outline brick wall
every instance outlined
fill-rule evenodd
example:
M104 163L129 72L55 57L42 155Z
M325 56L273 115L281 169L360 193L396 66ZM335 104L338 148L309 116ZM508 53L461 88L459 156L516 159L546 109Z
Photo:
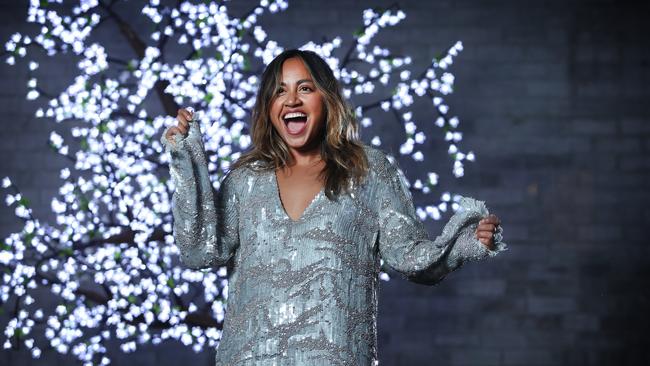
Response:
M412 56L417 68L460 39L466 47L451 68L456 76L456 92L448 99L452 112L461 118L462 149L475 151L478 162L466 165L465 178L445 181L442 187L486 201L489 209L500 217L510 251L481 263L469 263L436 286L428 287L396 279L382 285L379 312L380 359L382 365L650 365L647 331L650 327L649 250L645 236L650 225L650 122L649 115L650 49L647 43L649 6L611 0L537 1L410 1L399 1L407 17L399 26L382 32L377 39L383 46ZM59 187L58 171L67 164L45 146L51 129L64 133L66 126L32 117L36 104L25 99L25 66L11 67L0 64L0 104L3 114L0 177L10 176L31 201L37 218L53 223L48 202ZM288 48L325 36L350 35L361 23L361 10L391 1L291 1L289 11L261 21L271 36ZM171 343L161 347L145 347L132 356L113 351L115 365L149 364L168 365L191 359L204 366L214 363L211 351L197 356L190 350ZM29 29L23 22L26 6L5 2L0 5L0 35L3 43L12 32ZM32 361L24 350L0 352L1 364L40 365L72 365L71 359L46 350L43 359ZM53 71L39 82L50 90L60 90L74 75L70 56L44 62ZM21 227L7 206L0 213L0 233L3 237ZM432 238L439 234L443 221L428 223ZM250 8L250 1L232 3L234 13ZM117 50L125 44L116 32L109 44ZM0 321L3 330L7 320L3 314Z

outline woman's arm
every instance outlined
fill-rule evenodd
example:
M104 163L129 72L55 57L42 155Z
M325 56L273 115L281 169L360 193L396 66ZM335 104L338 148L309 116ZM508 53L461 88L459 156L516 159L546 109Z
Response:
M479 221L490 214L483 202L467 197L462 197L459 203L461 207L450 219L444 227L441 235L434 240L430 240L423 223L416 214L411 195L405 179L396 162L392 161L382 152L383 158L378 159L378 195L380 202L378 215L380 220L378 243L380 255L387 264L413 282L431 285L438 283L449 273L460 267L466 261L482 259L508 249L502 241L502 227L497 225L497 231L494 235L494 250L490 250L476 238L475 232Z
M239 243L238 232L238 198L231 173L227 174L222 181L218 193L214 191L209 174L205 151L198 122L190 121L187 136L173 133L174 143L165 138L170 127L164 131L161 140L166 152L170 154L170 173L175 189L172 197L173 231L174 240L180 251L181 262L188 267L195 269L224 265L234 253Z

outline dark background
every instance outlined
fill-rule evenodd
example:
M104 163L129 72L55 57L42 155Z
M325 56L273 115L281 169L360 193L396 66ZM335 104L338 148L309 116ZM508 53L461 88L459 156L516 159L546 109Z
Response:
M447 98L452 113L459 116L464 137L460 149L475 152L478 161L465 165L465 178L441 181L442 188L485 200L491 212L500 217L509 251L481 263L469 263L435 287L422 286L396 278L382 284L379 309L379 348L381 365L650 365L649 265L650 193L649 44L650 6L641 2L604 0L544 1L411 0L398 2L408 17L397 26L382 31L376 42L396 53L411 54L416 72L459 39L465 47L451 68L456 78L455 93ZM4 64L0 64L0 106L3 120L0 132L0 178L8 175L31 201L37 219L54 222L49 203L60 185L59 170L69 164L46 147L50 130L64 131L66 126L32 116L42 102L26 101L26 62L19 59L17 67ZM362 23L362 9L393 2L332 0L326 1L291 1L287 12L264 16L261 22L271 37L287 48L339 34L345 43ZM170 365L185 362L212 366L214 353L209 350L199 355L170 341L158 347L144 346L134 354L125 355L115 347L110 352L114 365ZM63 56L41 61L40 85L59 92L76 74L73 57ZM27 3L2 0L0 7L0 33L2 45L13 32L34 29L25 23ZM74 365L73 358L45 349L41 360L32 360L26 351L0 350L0 365ZM21 227L11 208L4 205L0 212L0 234L3 238ZM104 44L116 50L129 48L113 24L102 28ZM250 8L251 1L235 1L231 4L234 15ZM438 235L444 221L428 221L431 237ZM429 155L433 159L448 159L445 154ZM385 122L383 129L395 128L393 122ZM8 317L0 316L3 331ZM450 160L439 165L451 168Z

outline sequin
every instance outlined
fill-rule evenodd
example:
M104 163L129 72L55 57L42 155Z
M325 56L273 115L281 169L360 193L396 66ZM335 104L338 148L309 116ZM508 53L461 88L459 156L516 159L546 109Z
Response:
M274 173L255 171L247 167L238 168L225 175L217 192L212 188L199 126L192 120L187 137L176 135L174 144L166 140L164 131L161 141L170 155L170 173L176 189L172 197L173 235L184 265L194 269L220 266L232 259L234 263L229 279L229 293L221 340L216 357L216 365L377 365L377 307L380 259L406 279L432 286L467 261L487 258L507 249L500 225L495 236L495 250L489 250L473 236L479 220L489 214L484 202L468 197L460 198L461 208L450 218L437 238L430 240L422 222L417 215L404 177L396 162L379 149L363 145L369 160L370 171L366 181L335 201L330 201L325 194L318 194L297 222L288 217L280 202Z

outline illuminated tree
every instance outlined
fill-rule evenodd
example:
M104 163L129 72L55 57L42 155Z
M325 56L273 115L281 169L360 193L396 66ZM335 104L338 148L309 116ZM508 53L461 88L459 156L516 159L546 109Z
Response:
M25 62L29 70L27 99L40 103L35 116L60 123L74 122L82 126L69 128L80 149L72 153L61 135L50 133L50 146L73 164L59 173L63 182L50 204L57 223L43 223L33 217L29 202L7 176L2 186L10 191L5 199L24 223L22 230L5 238L0 246L1 304L12 317L5 331L4 348L25 344L36 359L44 347L52 347L89 365L110 363L104 342L114 337L120 340L123 352L133 352L139 344L175 339L197 351L218 345L227 296L227 266L215 271L197 271L181 267L172 235L171 194L174 189L167 173L168 158L156 136L174 120L179 105L197 109L215 188L233 160L250 145L248 120L262 68L283 50L256 22L261 15L286 9L287 1L262 1L242 18L231 18L224 2L200 2L174 1L171 5L151 0L140 10L151 22L153 31L143 34L130 23L122 1L81 0L71 9L54 0L32 0L26 20L41 27L37 35L14 33L6 43L2 58L10 65ZM370 42L381 29L399 23L406 15L396 5L385 9L370 9L363 11L363 25L347 42L338 37L318 43L309 42L301 48L315 50L327 60L353 103L365 132L373 130L372 110L389 114L385 120L404 130L399 152L420 165L422 174L412 178L411 189L431 196L439 176L427 167L420 147L428 139L420 127L429 122L443 129L456 178L463 175L463 160L474 160L473 153L462 153L456 144L462 139L456 116L449 116L444 97L453 91L454 76L447 70L462 47L460 41L418 74L410 71L411 57L398 55ZM49 71L27 55L41 52L46 60L66 53L76 55L79 74L66 89L55 95L37 81L38 70ZM91 41L93 34L118 30L136 57L124 58L109 54L103 45ZM438 219L450 204L455 211L460 197L445 191L438 202L416 206L419 217ZM429 121L416 122L411 111L415 97L430 98L434 110ZM38 287L50 291L58 305L46 310L33 296ZM368 143L381 146L381 137L370 134ZM35 340L34 332L45 335L46 343ZM388 275L382 271L381 278L388 281Z

